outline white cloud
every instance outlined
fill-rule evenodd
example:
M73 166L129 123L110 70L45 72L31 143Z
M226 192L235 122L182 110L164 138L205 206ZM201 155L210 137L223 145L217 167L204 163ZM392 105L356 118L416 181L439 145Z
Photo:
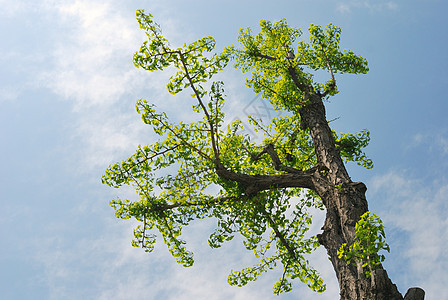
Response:
M79 172L89 172L98 168L103 169L108 165L131 155L137 148L137 144L149 142L141 137L150 128L142 123L137 113L132 112L132 108L127 112L122 112L118 109L106 109L99 107L89 112L84 112L79 115L71 143L77 150L68 158L72 160L71 164L73 168Z
M119 3L99 1L78 0L74 1L55 1L47 0L45 7L56 14L58 20L57 26L61 27L60 35L53 52L54 66L51 70L47 70L41 74L41 83L52 89L55 93L66 99L73 100L77 110L97 105L112 105L124 95L147 87L157 91L165 90L167 75L149 73L135 68L132 61L132 56L140 47L142 41L146 39L144 32L139 28L133 12L129 13L129 7L125 10L120 10ZM176 26L177 22L168 17L163 20L167 25L169 33L175 32L174 36L185 38L180 26Z
M19 0L15 1L4 0L0 0L0 7L3 7L0 11L0 15L7 17L11 17L15 15L24 9L26 6L24 2Z
M47 0L42 7L46 9L47 13L55 16L55 22L61 29L53 46L52 61L46 70L42 70L39 77L39 84L48 88L62 99L70 101L73 105L75 119L71 127L73 132L69 133L74 144L66 146L76 151L71 151L68 160L76 161L76 169L86 171L99 166L104 167L128 154L132 154L139 143L147 143L146 128L133 108L137 98L145 98L150 90L151 97L158 98L165 90L168 74L155 74L134 68L131 57L146 37L135 19L134 15L127 10L120 10L119 4L111 2L78 0L74 1L57 1Z
M341 13L349 13L351 12L351 8L350 5L349 5L345 3L341 3L337 4L337 11Z
M444 157L448 155L448 133L446 129L441 129L436 131L422 132L418 133L413 136L411 141L407 146L405 150L412 151L419 147L423 148L427 153L429 155L436 155L444 162Z
M440 178L431 182L425 182L408 178L405 173L391 172L382 176L376 177L371 185L374 200L378 199L385 204L381 215L386 225L386 229L392 232L396 231L405 233L405 235L394 235L399 241L389 241L401 252L394 256L394 266L402 270L402 278L397 278L396 281L401 281L401 285L417 285L425 289L428 299L437 298L448 298L448 293L443 289L448 279L447 271L448 265L447 251L448 247L448 182L446 178ZM394 246L392 246L392 252L394 252Z
M66 29L60 37L53 54L54 58L54 69L43 72L41 79L43 84L47 85L56 93L65 98L75 100L77 109L97 104L113 104L126 92L142 82L140 73L136 71L131 61L131 55L138 47L141 39L134 20L123 17L119 11L114 10L112 4L78 0L73 2L57 2L53 3L59 19L59 26Z
M0 87L0 103L4 101L12 101L17 99L20 93L18 88L16 87Z
M366 9L370 11L370 12L374 12L393 11L398 9L398 4L393 1L389 1L363 0L365 1L357 0L352 0L350 1L341 2L337 4L337 10L341 13L351 13L353 9Z

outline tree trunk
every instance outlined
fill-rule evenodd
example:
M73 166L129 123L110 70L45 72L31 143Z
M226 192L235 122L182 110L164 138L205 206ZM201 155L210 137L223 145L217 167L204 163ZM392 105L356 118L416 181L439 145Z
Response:
M326 249L332 263L338 279L340 290L340 299L380 300L400 300L404 298L388 277L387 272L381 267L373 272L371 278L366 278L361 266L349 265L344 260L338 258L337 251L344 242L350 245L354 242L355 232L355 225L363 214L369 210L365 195L367 188L362 182L352 182L345 167L338 149L335 146L333 135L325 116L325 108L321 96L314 93L305 93L305 97L309 104L300 109L302 130L308 128L313 139L319 170L313 177L316 191L321 198L326 208L326 218L323 228L323 233L318 235L318 240ZM412 299L424 299L422 298L408 298Z

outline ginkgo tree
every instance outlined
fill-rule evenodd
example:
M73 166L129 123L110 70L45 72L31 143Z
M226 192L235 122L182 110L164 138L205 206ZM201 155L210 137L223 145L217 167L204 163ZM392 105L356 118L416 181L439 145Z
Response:
M315 292L323 292L326 286L318 273L307 261L306 256L320 246L324 246L333 265L339 282L341 299L404 299L379 262L368 263L354 254L354 244L359 254L370 250L371 257L382 257L376 253L382 249L388 250L388 246L364 249L362 239L376 240L378 233L384 235L384 230L356 231L364 225L356 225L369 208L365 197L366 187L362 182L352 182L344 165L351 161L370 169L374 164L362 151L369 141L369 133L366 129L358 133L338 133L331 129L326 118L324 101L338 93L336 76L345 73L367 73L367 60L349 50L339 50L341 29L331 24L323 28L314 24L309 27L309 41L296 41L302 34L300 30L291 27L283 20L274 23L264 20L260 22L261 31L255 35L250 28L240 30L238 41L240 45L227 47L220 53L213 54L215 40L209 36L178 48L172 47L151 15L138 9L137 19L148 38L134 56L134 66L150 71L176 71L167 82L167 89L173 95L189 89L192 99L192 110L198 117L196 122L172 122L165 112L159 110L149 101L140 99L135 106L144 123L151 126L159 139L151 145L139 146L136 152L123 162L109 166L102 178L103 183L116 188L126 185L134 186L139 199L112 199L109 204L115 209L116 217L124 219L135 218L139 223L134 232L133 246L142 248L147 252L153 251L157 236L161 236L176 261L186 267L193 265L193 256L182 237L182 229L195 219L216 218L216 229L212 232L208 241L211 248L217 248L238 234L242 237L245 248L254 252L259 264L231 272L227 281L232 285L243 286L268 270L278 267L283 270L282 275L273 286L274 293L291 291L291 280L300 280ZM212 80L213 76L224 69L230 62L249 75L245 83L276 109L285 113L270 120L268 124L255 116L249 116L250 125L265 135L261 143L256 143L245 132L241 121L237 120L227 125L223 108L225 99L224 82ZM319 235L308 234L311 222L310 208L326 209L326 220ZM327 82L318 82L313 75L323 71L328 73ZM414 289L405 299L417 299L422 291Z

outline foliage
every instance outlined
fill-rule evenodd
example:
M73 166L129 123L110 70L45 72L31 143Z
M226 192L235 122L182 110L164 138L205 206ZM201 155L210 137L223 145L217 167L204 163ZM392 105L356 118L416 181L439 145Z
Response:
M349 246L345 243L341 245L341 247L338 251L339 258L344 258L349 265L354 261L360 263L364 269L364 273L368 279L371 275L372 271L376 269L384 261L385 256L377 253L382 250L390 251L389 245L385 242L385 234L383 225L381 219L375 214L370 215L370 212L367 212L361 216L355 227L356 237L353 244Z
M228 48L236 62L235 67L240 68L244 72L251 71L251 78L247 80L247 85L253 88L256 93L260 93L273 104L275 108L292 112L297 118L297 113L301 106L305 104L300 101L307 92L316 91L325 96L334 96L337 92L335 73L366 73L368 69L366 60L348 50L339 51L340 33L341 29L329 23L324 30L319 26L311 24L309 28L310 42L299 41L294 51L293 43L302 34L300 30L289 27L284 20L274 23L262 19L260 23L261 31L254 37L250 28L240 30L238 40L243 46L239 49L232 47ZM312 74L305 69L329 71L330 79L324 83L314 83Z
M370 134L368 130L365 129L355 134L345 133L337 134L333 131L336 146L338 146L340 150L341 157L347 161L355 161L357 164L369 169L373 168L373 161L366 156L362 149L368 145L370 140Z
M178 71L168 80L167 89L172 95L189 88L195 101L191 108L198 116L198 121L173 123L164 112L158 112L154 104L142 99L137 102L136 109L145 123L151 126L160 139L149 146L139 146L136 152L126 160L108 167L102 179L103 183L116 188L126 185L134 187L140 200L116 199L110 201L117 217L123 219L135 218L140 224L134 231L133 246L142 248L148 252L153 251L158 231L176 261L186 267L193 264L193 255L186 247L186 243L181 237L182 229L195 219L216 218L218 226L209 238L209 245L215 249L238 234L243 238L245 248L253 252L260 262L255 266L232 272L228 279L229 284L241 286L281 264L284 273L274 286L274 293L289 291L292 283L287 280L299 279L315 291L322 292L325 288L323 281L305 257L319 246L316 237L307 234L311 223L310 207L323 209L323 205L315 191L300 186L277 183L251 186L248 182L263 179L277 179L286 174L297 176L314 170L317 158L309 131L301 129L299 110L305 103L303 95L314 91L327 98L337 93L335 73L365 73L368 69L366 60L348 50L339 51L340 29L330 24L324 29L315 25L310 26L310 43L301 41L294 47L294 42L301 34L300 30L289 27L284 20L274 23L262 20L260 33L253 37L250 29L241 30L238 38L241 48L232 46L217 54L212 54L216 41L210 36L179 48L172 48L151 15L138 10L137 19L148 38L134 56L134 66L153 72L173 67ZM254 143L242 130L242 122L238 120L224 127L225 116L223 110L225 95L223 82L211 80L213 76L224 68L232 58L236 67L252 73L246 84L272 103L275 109L288 111L287 115L274 118L266 125L254 115L248 118L253 127L265 135L261 144ZM368 131L357 134L335 134L335 138L346 161L354 161L367 167L372 166L361 150L368 142ZM329 72L330 79L323 83L315 83L311 71L322 70Z

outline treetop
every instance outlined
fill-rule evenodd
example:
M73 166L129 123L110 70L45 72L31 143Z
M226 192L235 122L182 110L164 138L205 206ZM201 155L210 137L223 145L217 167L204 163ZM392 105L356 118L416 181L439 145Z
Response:
M261 31L253 36L251 28L241 29L238 38L241 47L229 46L222 53L212 54L216 43L212 37L205 37L176 49L172 48L151 14L137 9L137 19L148 38L134 55L134 66L153 72L173 67L177 70L166 85L172 95L188 88L195 102L191 110L203 116L201 120L189 123L173 123L164 112L158 112L154 104L142 99L137 102L136 108L144 123L151 126L160 139L151 145L139 146L136 152L126 160L108 167L102 179L103 183L113 187L132 185L138 194L138 200L116 199L110 201L117 217L123 219L134 218L141 223L135 230L132 245L149 252L153 251L158 231L171 253L181 265L189 266L193 265L193 254L187 250L185 241L181 238L182 228L193 220L212 217L217 219L217 226L209 239L209 245L215 249L238 234L242 236L245 248L253 252L260 261L256 266L232 272L228 280L230 284L243 285L280 264L283 268L283 274L274 286L274 293L289 291L292 287L288 280L297 278L315 291L322 291L326 288L317 272L309 264L305 257L319 246L316 236L307 234L312 219L308 207L322 208L322 202L315 191L312 176L317 172L326 173L319 165L315 145L308 129L301 124L300 109L309 104L311 94L324 98L337 94L335 73L367 73L367 60L348 50L339 51L341 29L329 23L325 29L313 24L309 26L310 42L296 41L302 34L299 29L291 28L284 19L274 23L264 20L260 22ZM250 116L250 123L266 137L261 144L254 143L242 130L242 122L237 120L225 126L224 102L226 98L223 81L212 81L212 76L224 69L232 59L235 67L251 74L246 84L270 102L276 110L286 110L288 115L272 118L267 125L255 116ZM338 134L333 131L334 143L346 161L354 161L368 168L374 166L361 149L368 145L369 135L367 130L356 134ZM313 71L328 71L329 80L322 83L314 82Z

